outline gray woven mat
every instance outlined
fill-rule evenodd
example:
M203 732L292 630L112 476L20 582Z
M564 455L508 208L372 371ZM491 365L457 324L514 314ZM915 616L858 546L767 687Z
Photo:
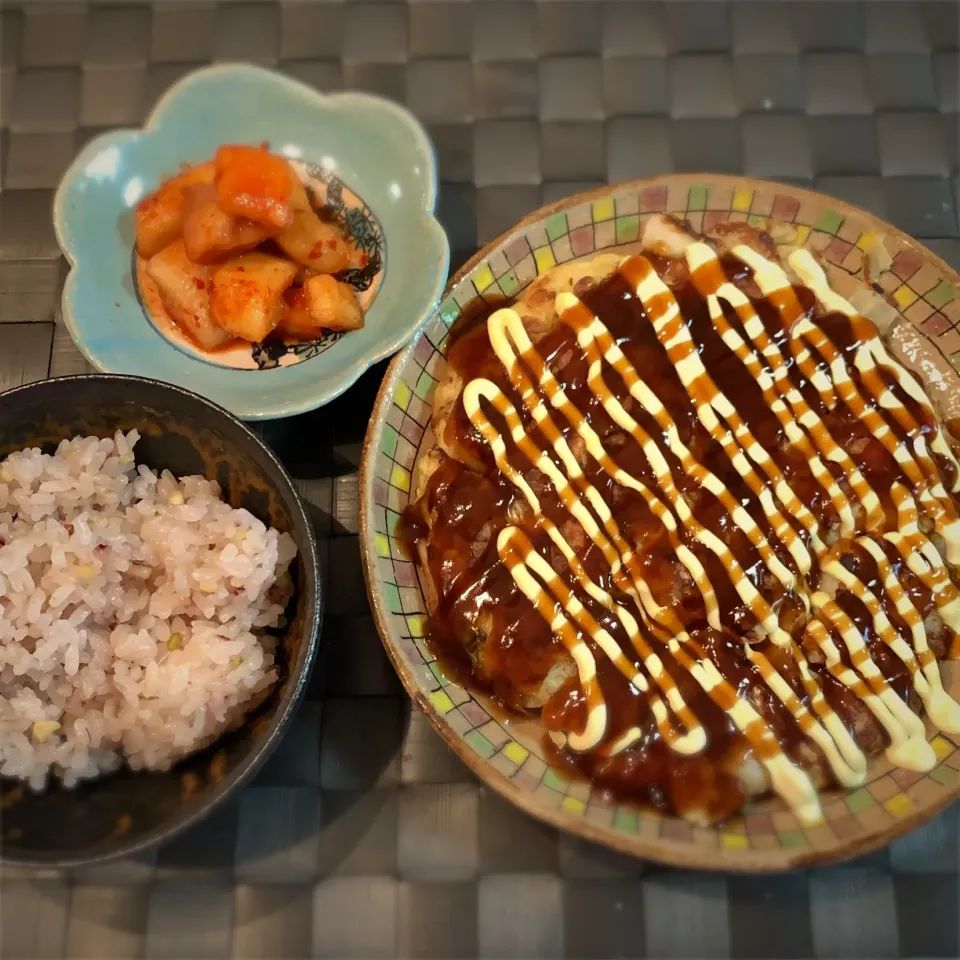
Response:
M440 214L453 246L455 265L537 205L596 184L669 171L725 170L809 184L875 212L915 235L959 269L957 7L954 3L602 2L510 0L359 2L91 4L72 2L4 3L0 18L0 388L87 368L57 319L63 269L50 222L51 191L79 146L105 127L138 124L161 92L186 71L212 60L251 60L276 67L321 89L363 88L403 101L426 122L437 146L441 175ZM957 957L960 848L957 808L883 852L846 866L766 879L690 874L621 858L543 828L507 806L480 785L409 707L383 654L365 597L357 537L356 468L382 365L326 410L264 428L314 506L326 564L329 604L324 632L331 654L292 730L255 785L190 835L150 857L63 876L4 871L1 889L3 957L613 957L927 957Z

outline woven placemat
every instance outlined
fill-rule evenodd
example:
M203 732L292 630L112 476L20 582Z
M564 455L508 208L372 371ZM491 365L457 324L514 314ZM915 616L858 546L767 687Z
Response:
M0 388L88 369L57 318L63 267L49 220L52 191L78 147L104 128L138 124L165 87L194 67L217 59L269 64L323 90L361 87L404 102L425 122L437 147L441 178L439 213L453 247L453 267L539 204L605 182L671 171L739 172L810 185L874 212L919 238L959 270L957 5L953 3L709 2L470 0L114 3L36 2L0 10ZM519 814L478 783L408 705L382 651L366 601L357 536L357 470L363 433L383 369L382 365L325 410L262 427L312 505L329 587L324 637L331 652L293 728L256 783L198 829L152 856L65 875L4 870L0 887L0 953L5 957L613 957L957 957L960 827L956 808L880 853L842 867L760 878L685 873L629 860L549 831Z

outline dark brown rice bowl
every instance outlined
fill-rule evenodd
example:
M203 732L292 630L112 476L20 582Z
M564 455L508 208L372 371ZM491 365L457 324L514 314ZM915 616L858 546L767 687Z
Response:
M176 476L199 474L220 484L224 501L245 509L269 526L292 535L298 551L290 570L295 592L286 610L286 626L276 632L279 679L262 702L235 728L164 772L132 771L126 767L68 789L53 780L38 794L21 781L6 778L0 781L0 809L3 817L0 850L4 862L58 868L81 865L135 853L171 838L206 815L255 772L278 742L306 686L316 653L321 615L321 593L315 542L311 525L289 476L269 448L246 426L209 401L180 388L142 378L92 374L41 382L0 394L0 456L37 445L50 452L60 440L77 436L110 436L136 428L142 437L136 448L136 461L155 469L169 469Z

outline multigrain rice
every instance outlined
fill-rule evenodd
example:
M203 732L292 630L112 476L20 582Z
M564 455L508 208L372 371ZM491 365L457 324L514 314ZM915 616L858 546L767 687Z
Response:
M292 537L219 500L220 486L201 477L177 478L134 464L133 449L139 435L134 431L110 439L80 438L61 442L53 456L32 448L12 454L0 464L0 773L43 787L51 770L68 785L128 763L132 768L166 769L178 759L210 742L259 702L277 678L273 641L263 630L280 624L290 591L289 565L297 553Z

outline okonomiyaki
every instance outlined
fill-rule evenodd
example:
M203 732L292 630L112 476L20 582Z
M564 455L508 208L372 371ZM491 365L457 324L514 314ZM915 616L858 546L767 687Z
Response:
M402 534L420 573L428 608L428 641L457 674L510 709L539 715L558 760L591 780L595 787L704 824L727 819L752 797L775 792L805 824L820 819L822 789L861 785L874 755L916 772L937 764L923 721L947 733L960 733L960 706L943 686L940 662L959 650L960 481L955 442L935 404L874 324L835 290L815 253L776 245L768 235L744 223L724 223L703 236L662 215L648 220L635 254L610 253L553 268L508 305L500 305L454 331L445 372L433 398L432 439L421 448Z

